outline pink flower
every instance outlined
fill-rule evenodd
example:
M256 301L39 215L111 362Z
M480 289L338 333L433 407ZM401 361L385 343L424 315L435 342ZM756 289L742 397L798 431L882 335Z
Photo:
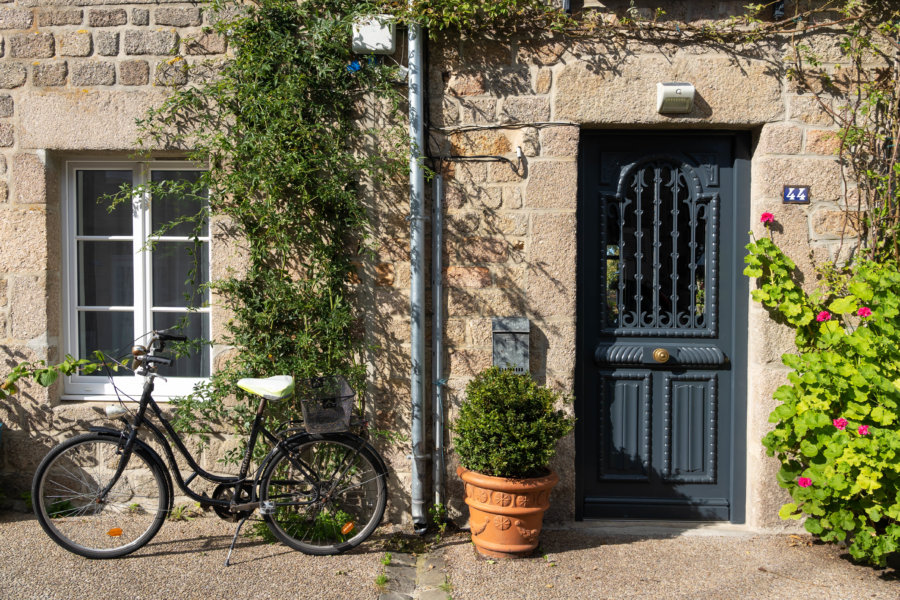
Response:
M833 424L837 429L842 431L847 427L848 423L847 419L842 418L838 418L833 420Z
M819 322L829 321L831 319L831 315L832 314L827 311L822 311L816 315L816 320Z
M868 434L869 432L869 426L867 425L861 425L858 429L858 434L863 436Z
M858 309L857 314L859 316L864 318L872 315L872 311L870 308L863 306Z
M798 478L797 483L800 487L804 488L809 487L812 485L812 480L809 478L805 477L802 477Z
M774 222L774 216L772 213L768 212L763 212L760 218L760 222L764 224L766 224Z

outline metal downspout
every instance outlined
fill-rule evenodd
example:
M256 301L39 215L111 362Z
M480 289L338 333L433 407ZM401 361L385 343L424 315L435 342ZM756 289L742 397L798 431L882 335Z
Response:
M424 66L423 53L424 47L421 26L410 22L408 32L408 79L410 154L410 212L411 326L411 401L412 407L411 430L412 454L411 511L414 528L417 533L423 533L427 527L424 493L428 454L425 449L424 405L425 401L425 282L424 257L425 253L424 176L422 153L425 147L424 124Z
M444 433L443 388L446 382L443 376L443 309L442 286L442 263L443 221L442 217L443 183L441 174L437 174L434 179L434 185L432 219L432 292L433 296L432 313L432 331L434 391L432 411L434 430L433 482L434 494L434 505L443 506L444 454Z

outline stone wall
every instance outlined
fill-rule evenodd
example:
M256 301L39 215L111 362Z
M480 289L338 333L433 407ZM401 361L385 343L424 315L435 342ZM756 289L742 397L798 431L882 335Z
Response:
M729 52L703 44L652 43L634 39L612 43L596 39L567 40L553 37L520 37L509 40L444 38L432 48L429 86L431 123L437 128L430 141L433 154L458 157L444 163L447 224L444 263L447 288L447 335L452 417L468 379L491 362L491 316L523 315L531 320L532 373L540 380L566 391L573 391L575 366L576 236L579 135L584 129L711 130L749 131L753 136L749 222L737 226L762 234L759 215L767 210L777 216L776 240L792 255L811 284L815 263L836 257L840 247L844 190L836 154L838 143L832 119L813 96L797 89L787 78L783 57L790 50L785 40L766 41ZM776 462L766 457L759 441L768 429L774 388L785 382L786 370L779 357L793 348L791 331L774 324L765 311L751 302L749 318L747 396L747 524L757 529L789 527L776 514L787 496L775 483ZM575 484L574 439L563 440L555 466L562 478L554 496L550 519L574 518ZM684 115L661 115L656 112L656 82L688 81L698 89L692 113ZM673 3L677 18L702 19L740 12L738 5L700 8L697 3ZM826 69L834 70L842 59L831 36L810 36L804 41L827 56ZM811 205L782 205L782 184L810 184ZM451 500L462 496L452 471L448 476ZM478 155L503 156L504 162L457 158Z
M207 63L211 69L227 50L224 40L203 30L214 19L195 3L139 2L120 4L83 0L27 0L0 5L0 240L0 344L7 366L22 360L60 360L61 307L60 188L63 160L73 158L130 159L140 134L134 121L165 97L168 86L189 83L186 65ZM30 480L37 462L57 440L104 421L103 404L60 401L61 390L59 384L48 390L27 383L12 403L0 407L0 419L4 424L0 454L0 486L8 499L17 500L19 492L30 488ZM213 223L213 274L236 262L232 247ZM216 456L204 456L204 464L214 468ZM200 67L190 72L193 78L209 74ZM172 152L161 151L158 156L175 156ZM228 441L214 438L214 447Z
M172 86L184 85L210 75L228 51L225 40L204 30L217 19L198 3L157 1L120 4L97 0L28 0L0 5L0 235L0 346L7 364L40 359L55 361L61 359L61 307L60 188L64 160L76 158L129 159L138 147L139 130L135 122L163 100ZM361 321L374 348L368 357L372 382L366 393L370 416L378 428L409 436L409 323L408 200L404 179L393 188L369 188L374 238L380 242L374 259L360 262L358 292L363 315ZM53 444L93 425L107 424L103 403L62 401L59 384L48 390L27 382L12 404L0 405L0 422L4 423L0 453L0 503L12 501L21 508L19 493L29 489L35 467ZM374 439L391 466L389 515L397 522L408 520L410 468L408 443ZM211 224L212 245L211 277L217 278L242 269L247 255L230 235L227 221L216 217ZM230 435L220 434L199 454L201 467L221 472L220 455L237 443ZM230 314L214 297L211 319L214 338ZM214 368L227 358L228 347L213 347ZM178 157L178 149L158 148L155 157ZM374 106L369 119L381 118Z
M429 149L433 156L500 156L506 160L454 158L436 165L445 177L445 354L451 419L472 376L491 363L491 317L521 315L531 319L531 372L541 381L570 393L574 388L578 171L579 137L583 129L721 129L750 131L753 139L750 221L743 226L760 234L759 213L776 213L778 239L812 281L812 262L833 256L839 245L843 185L835 158L834 126L814 97L800 92L786 79L782 57L789 47L781 42L764 42L732 52L697 44L659 43L602 36L575 41L536 35L504 39L443 39L431 42L428 85L430 124ZM20 0L0 6L0 287L0 346L8 363L31 358L59 359L60 328L59 165L68 156L127 156L139 134L134 122L166 95L166 86L190 83L183 65L220 57L228 50L223 41L201 29L212 18L196 4L159 1L110 4L105 0ZM360 263L359 297L363 312L361 323L371 343L368 400L377 427L403 434L409 433L409 263L406 180L392 185L366 184L377 245L374 258ZM750 527L782 527L776 513L784 495L774 482L774 462L765 458L758 441L767 429L773 390L785 377L779 356L792 348L789 332L771 323L764 311L751 304L748 335L747 518ZM102 418L101 405L59 402L59 390L27 387L12 406L0 407L4 427L0 463L4 485L26 488L35 464L55 439ZM392 519L408 520L409 444L378 442L391 464ZM555 466L563 478L554 494L552 519L572 519L575 506L574 438L564 439ZM664 117L655 111L655 84L660 81L691 81L699 92L692 114ZM697 21L742 12L742 2L695 3L671 2L669 16ZM813 203L808 206L782 206L781 184L809 181ZM812 36L807 43L826 54L826 69L842 60L833 38ZM457 515L462 507L451 451L448 463L448 500ZM241 256L214 247L213 276ZM205 457L209 466L225 438L219 438Z

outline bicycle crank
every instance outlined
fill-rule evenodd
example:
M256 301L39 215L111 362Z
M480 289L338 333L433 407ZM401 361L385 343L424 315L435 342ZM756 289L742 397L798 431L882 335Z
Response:
M223 520L230 522L236 522L250 516L255 508L257 503L250 504L254 508L246 509L246 505L250 500L252 496L252 487L250 483L245 483L240 486L240 491L237 501L245 504L239 504L235 507L237 510L233 512L229 507L218 505L213 505L212 507L217 516ZM219 484L214 490L211 499L231 501L234 495L235 485Z

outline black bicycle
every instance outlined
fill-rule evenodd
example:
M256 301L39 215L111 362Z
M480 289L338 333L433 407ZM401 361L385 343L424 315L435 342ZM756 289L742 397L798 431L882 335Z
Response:
M181 490L202 506L212 508L219 517L239 523L226 560L227 565L241 526L258 509L271 533L284 544L306 553L321 555L343 553L364 541L380 523L386 506L386 466L379 454L364 438L347 431L354 393L342 377L320 378L296 383L288 376L240 380L237 386L261 398L237 476L217 476L202 469L164 416L152 395L158 367L172 365L173 359L161 355L167 341L184 341L185 337L166 331L154 332L147 347L137 346L132 350L134 371L146 378L137 409L121 430L97 426L54 447L37 467L32 489L34 510L43 529L57 544L76 554L95 559L122 557L140 548L155 537L174 504L172 476ZM286 400L296 392L304 404L304 425L293 424L273 434L262 425L267 402ZM251 455L260 433L274 447L250 475ZM171 446L159 426L150 421L154 414L192 472L183 478ZM211 495L189 489L196 477L217 484ZM139 436L145 430L157 440L168 460L168 467L157 451ZM111 416L130 412L122 402L106 409Z

